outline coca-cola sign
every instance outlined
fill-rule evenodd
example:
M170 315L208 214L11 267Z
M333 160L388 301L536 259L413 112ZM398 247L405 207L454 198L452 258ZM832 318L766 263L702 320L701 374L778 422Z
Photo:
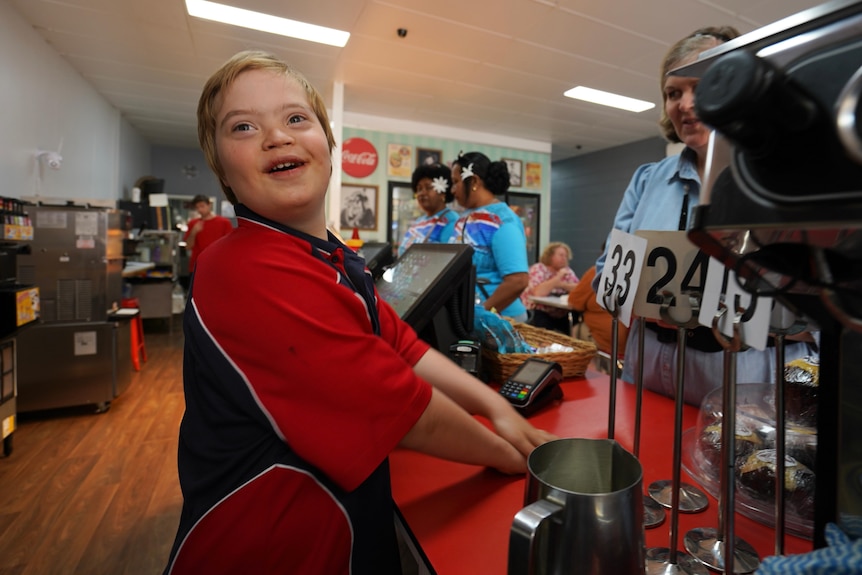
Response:
M342 147L342 168L345 173L356 178L363 178L369 176L376 170L378 163L378 154L373 144L364 138L354 137L345 141Z

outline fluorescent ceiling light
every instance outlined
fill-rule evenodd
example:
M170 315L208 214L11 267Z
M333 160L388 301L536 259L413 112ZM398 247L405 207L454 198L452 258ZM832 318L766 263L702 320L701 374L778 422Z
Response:
M564 95L568 97L602 105L613 107L634 112L642 112L654 108L655 104L653 103L581 86L578 86L565 92Z
M346 32L234 7L204 0L186 0L188 15L228 24L275 34L339 47L343 47L348 41L350 34Z

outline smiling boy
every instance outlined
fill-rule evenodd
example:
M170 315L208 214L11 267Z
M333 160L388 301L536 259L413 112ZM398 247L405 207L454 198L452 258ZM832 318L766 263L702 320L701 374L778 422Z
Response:
M185 348L184 379L186 410L181 426L178 464L184 504L178 532L165 574L208 573L400 573L387 454L398 445L462 462L493 467L507 473L524 473L526 454L553 436L531 426L498 394L425 344L376 293L362 260L325 229L325 197L332 169L331 154L335 143L321 96L300 74L268 53L243 51L224 64L206 83L198 106L199 136L202 148L229 201L234 204L239 227L200 255L184 319ZM495 432L478 422L471 414L485 415Z

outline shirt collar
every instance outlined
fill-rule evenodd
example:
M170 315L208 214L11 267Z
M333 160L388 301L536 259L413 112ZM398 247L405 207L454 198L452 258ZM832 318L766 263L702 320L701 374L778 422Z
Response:
M313 246L327 253L332 253L339 248L346 248L331 231L327 230L328 240L322 240L315 236L310 235L260 215L255 212L243 204L235 204L235 214L239 221L246 220L266 226L303 240L309 243Z
M677 180L689 180L700 183L700 178L697 171L696 162L696 151L686 146L679 155L677 163L676 169L669 179L669 181Z

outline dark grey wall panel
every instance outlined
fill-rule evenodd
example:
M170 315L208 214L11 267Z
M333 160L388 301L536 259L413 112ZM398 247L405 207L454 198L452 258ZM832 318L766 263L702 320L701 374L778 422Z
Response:
M601 245L610 231L617 208L634 171L640 165L662 159L665 155L666 141L657 137L610 149L552 163L551 190L550 241L564 241L573 249L572 267L579 275L595 263Z

